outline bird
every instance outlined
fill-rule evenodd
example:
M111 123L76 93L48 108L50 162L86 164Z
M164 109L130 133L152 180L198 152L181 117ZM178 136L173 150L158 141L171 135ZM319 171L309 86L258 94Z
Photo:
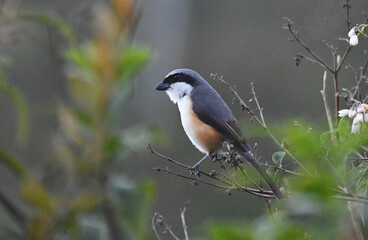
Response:
M191 169L194 173L199 174L199 167L202 162L209 157L224 151L224 143L231 144L236 152L246 160L263 178L272 191L276 198L281 199L283 195L271 178L266 172L256 158L252 155L250 146L245 139L235 117L228 106L216 90L201 76L193 70L189 69L176 69L167 74L163 81L157 84L155 89L159 91L165 91L172 102L178 106L182 125L186 134L194 146L201 152L205 154L203 158L194 165Z

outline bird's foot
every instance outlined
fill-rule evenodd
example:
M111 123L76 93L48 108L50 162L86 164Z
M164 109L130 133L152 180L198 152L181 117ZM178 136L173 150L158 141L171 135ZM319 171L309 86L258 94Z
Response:
M201 172L199 166L193 165L195 166L190 167L189 170L191 175L195 175L199 177Z

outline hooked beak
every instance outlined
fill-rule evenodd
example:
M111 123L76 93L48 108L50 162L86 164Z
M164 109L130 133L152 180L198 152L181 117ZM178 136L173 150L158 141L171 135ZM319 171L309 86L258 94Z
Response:
M171 84L162 82L158 84L157 84L155 88L156 90L163 91L167 90L170 86L170 85Z

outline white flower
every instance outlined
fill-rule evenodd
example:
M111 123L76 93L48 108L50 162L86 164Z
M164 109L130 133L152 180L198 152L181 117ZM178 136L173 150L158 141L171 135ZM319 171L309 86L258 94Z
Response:
M358 118L354 118L352 126L351 133L354 134L360 133L360 122L356 119Z
M365 121L364 120L363 117L363 113L358 113L354 119L355 120L356 118L356 121L361 122Z
M339 117L346 117L346 116L352 119L353 119L352 127L351 132L352 134L356 134L360 133L360 128L363 122L368 122L368 105L366 104L355 104L349 109L344 109L339 111Z
M348 109L344 109L339 111L339 115L337 116L342 117L348 116L350 110Z
M357 32L358 34L358 29L357 27L353 27L349 32L348 34L349 40L350 45L353 46L357 46L358 44L358 39Z
M352 107L349 111L348 115L350 119L351 118L354 118L357 114L357 113L356 109Z
M358 44L358 36L357 35L353 35L352 38L351 36L349 42L351 46L357 46Z
M353 35L357 35L358 29L356 26L354 27L349 31L348 36L349 38L353 36Z
M363 104L361 104L357 106L357 111L358 113L362 113L365 112L365 106L364 108Z

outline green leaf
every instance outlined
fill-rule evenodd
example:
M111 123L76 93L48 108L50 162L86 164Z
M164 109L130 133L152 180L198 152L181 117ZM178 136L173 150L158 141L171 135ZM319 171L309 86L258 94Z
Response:
M101 196L97 196L91 192L85 192L81 193L76 197L69 202L69 208L73 213L78 212L84 212L88 211L97 205L102 201Z
M332 133L329 131L327 131L323 133L320 135L320 140L322 144L325 144L326 140L328 140L328 139L331 135Z
M337 128L340 137L345 140L350 132L349 126L350 120L348 117L343 117L345 118L341 118L339 123L338 126L338 130Z
M75 42L75 39L73 31L70 25L65 21L61 19L53 17L47 14L41 13L35 13L32 12L28 13L24 13L20 15L20 18L24 20L31 21L35 22L36 23L48 26L54 28L66 39L72 44Z
M22 94L16 89L12 87L5 81L4 77L3 77L0 72L0 92L2 92L8 96L12 101L13 102L16 109L17 115L17 132L16 137L18 141L22 144L24 144L27 142L29 135L29 120L28 115L27 106Z
M26 167L22 164L20 160L19 160L15 157L9 153L4 151L0 151L0 163L4 164L6 167L19 177L22 178L26 177L27 175L27 171Z
M288 141L290 142L290 146L295 150L294 156L309 164L319 164L321 155L320 141L320 137L316 130L310 131L302 127L300 123L296 126L290 126L286 129L286 133Z
M308 193L317 196L321 199L328 199L333 193L330 189L335 189L337 185L336 179L331 174L325 173L323 175L319 176L318 175L310 176L307 178L300 179L296 179L292 184L294 185L294 190L297 191L303 192L304 193Z
M24 199L29 203L35 207L39 209L41 209L47 212L51 212L53 210L54 206L54 202L52 198L52 197L44 186L39 182L33 179L28 179L23 181L22 181L20 185L20 191Z
M227 239L236 240L251 240L256 239L253 235L251 230L247 227L243 225L238 224L224 223L211 223L207 228L208 235L209 239L214 240L223 240Z
M153 201L156 195L156 187L154 183L150 181L148 181L141 184L140 189L141 189L144 196L144 197L150 201Z
M131 77L147 63L150 58L150 52L148 49L144 48L130 48L122 52L117 65L116 75L116 79L124 81L129 78Z
M275 164L279 166L282 166L282 161L286 153L283 151L277 151L279 152L275 152L272 156L272 159Z
M105 156L106 156L110 159L114 159L120 152L122 149L122 142L120 137L114 135L110 135L106 137L103 147Z
M93 64L90 57L85 49L81 48L73 47L74 48L70 48L66 53L66 58L73 63L76 67L80 68L85 71L89 72L93 72Z

